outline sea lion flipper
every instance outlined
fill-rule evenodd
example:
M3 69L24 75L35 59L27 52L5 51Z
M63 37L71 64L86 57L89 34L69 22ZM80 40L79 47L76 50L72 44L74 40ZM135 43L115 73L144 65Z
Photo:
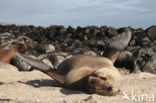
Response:
M60 83L63 84L65 83L65 79L64 81L65 76L62 75L56 71L52 70L49 71L45 74L47 74L55 80Z
M19 58L27 63L32 66L36 68L35 69L39 70L48 75L57 81L62 84L64 84L64 76L58 73L56 72L58 71L56 71L49 66L45 64L39 60L31 58L21 54L17 53L16 52L16 56L19 57Z
M119 34L111 39L109 44L109 48L116 49L117 50L121 50L125 49L125 48L128 44L131 38L132 34L131 30L129 28L125 28L124 32L123 32L120 34Z
M52 68L39 60L31 58L27 56L17 53L16 52L16 56L30 65L43 72L45 72L51 69L52 69Z
M123 32L120 34L119 34L111 39L108 45L107 49L104 54L104 56L108 58L114 63L118 57L121 51L125 49L129 43L131 38L132 34L131 30L129 28L125 28L124 32Z

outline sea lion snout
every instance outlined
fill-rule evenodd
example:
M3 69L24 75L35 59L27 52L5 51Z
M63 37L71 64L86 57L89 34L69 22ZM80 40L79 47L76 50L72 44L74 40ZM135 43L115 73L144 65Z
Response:
M103 96L108 95L110 96L115 95L120 92L120 88L118 87L121 87L117 84L120 84L113 75L114 74L111 69L107 68L104 68L100 69L92 73L88 78L88 86L89 84L88 91L90 93L95 93L101 95L105 95Z

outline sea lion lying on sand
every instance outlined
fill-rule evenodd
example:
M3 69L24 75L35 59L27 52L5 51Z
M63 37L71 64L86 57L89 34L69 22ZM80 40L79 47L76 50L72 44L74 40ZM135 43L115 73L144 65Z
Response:
M109 96L117 94L120 90L121 78L121 76L119 72L115 66L113 65L119 54L128 44L131 38L131 31L128 27L123 33L113 38L110 42L108 46L109 47L107 52L105 52L105 57L99 57L83 55L77 55L65 60L60 64L56 70L43 63L38 60L35 60L26 56L16 53L18 57L32 66L53 78L55 80L64 85L62 87L85 91L88 93L95 93L101 95L105 95L103 96L109 95Z

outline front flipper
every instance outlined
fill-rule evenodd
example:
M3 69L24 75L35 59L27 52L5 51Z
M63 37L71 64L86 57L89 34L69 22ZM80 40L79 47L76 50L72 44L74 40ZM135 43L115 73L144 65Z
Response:
M52 78L58 82L62 84L64 84L65 80L64 81L65 77L66 76L62 75L56 71L52 70L50 70L45 73L47 74Z
M68 84L69 85L74 83L86 77L92 73L94 71L89 67L82 67L80 68L74 69L74 68L66 75L65 80L65 84Z

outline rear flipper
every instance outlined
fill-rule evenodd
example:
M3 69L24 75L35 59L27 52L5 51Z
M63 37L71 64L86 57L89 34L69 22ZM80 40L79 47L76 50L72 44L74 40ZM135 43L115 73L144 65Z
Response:
M104 54L104 56L110 59L114 63L118 57L121 51L125 49L129 43L131 38L132 33L131 32L130 28L125 28L123 33L119 34L111 39L109 44L108 45L107 49Z
M48 71L48 70L52 69L52 68L39 60L31 58L21 54L17 53L16 52L16 56L30 65L36 69L41 71L44 72Z
M16 56L30 65L36 69L43 72L44 73L48 75L54 79L55 80L62 84L64 84L64 76L60 74L52 68L39 60L31 58L21 54L17 53L16 52Z

